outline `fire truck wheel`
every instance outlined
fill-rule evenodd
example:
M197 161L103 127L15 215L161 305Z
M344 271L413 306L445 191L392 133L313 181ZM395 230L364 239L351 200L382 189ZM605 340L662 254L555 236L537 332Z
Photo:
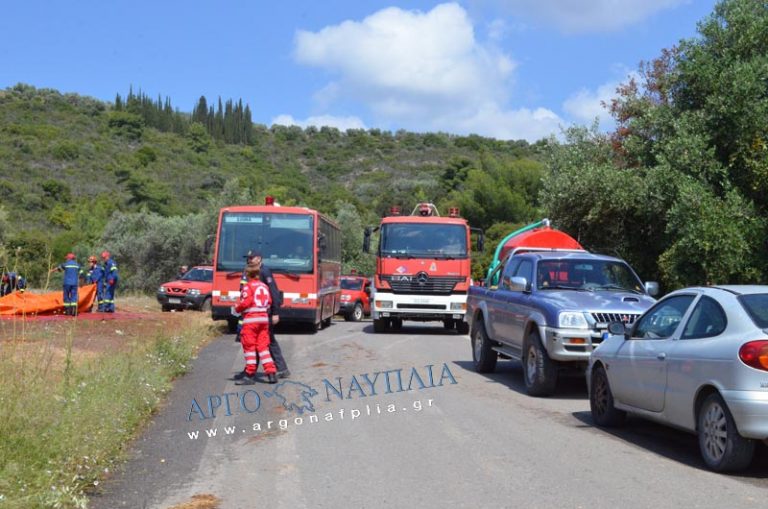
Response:
M454 320L452 319L444 319L443 322L444 328L447 330L451 330L454 328L455 324Z
M373 319L373 326L374 332L379 333L385 332L388 328L389 324L389 320L385 318Z
M396 331L398 331L402 329L403 321L402 319L391 319L390 324L391 328Z

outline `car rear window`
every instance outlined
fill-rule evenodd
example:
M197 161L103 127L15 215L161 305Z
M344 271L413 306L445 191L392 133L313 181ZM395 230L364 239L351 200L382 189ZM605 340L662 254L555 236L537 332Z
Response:
M748 295L742 295L738 297L739 300L754 322L759 328L768 328L768 294L752 294Z

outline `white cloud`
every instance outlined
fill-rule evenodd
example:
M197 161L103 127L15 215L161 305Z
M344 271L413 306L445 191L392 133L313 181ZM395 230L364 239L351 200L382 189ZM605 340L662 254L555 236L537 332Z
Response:
M364 104L379 124L392 125L418 131L437 130L458 133L472 132L483 135L507 137L498 133L515 133L514 137L537 140L540 133L549 134L554 114L546 109L547 115L525 110L510 110L508 105L513 73L517 63L492 44L482 45L476 38L473 24L465 10L455 2L436 6L429 12L409 11L394 7L381 10L359 21L346 21L314 32L298 31L295 42L295 58L300 63L325 69L333 75L333 80L314 95L323 111L338 102ZM504 26L497 24L492 26L491 38L502 35Z
M526 14L546 22L551 22L568 32L600 32L617 30L641 21L658 12L691 2L691 0L495 0L514 14Z
M311 116L304 120L299 120L295 119L290 115L279 115L272 120L272 124L284 125L289 126L293 125L305 128L309 126L321 127L325 126L337 128L341 130L354 129L366 129L365 124L358 117L352 116L341 117L328 115Z
M630 72L623 79L610 81L603 84L592 90L587 88L583 88L571 95L563 104L563 109L575 122L590 124L597 118L599 121L600 126L603 130L610 129L615 125L607 107L602 105L610 106L611 100L617 96L617 88L623 83L628 82L630 78L638 79L639 75L635 72Z

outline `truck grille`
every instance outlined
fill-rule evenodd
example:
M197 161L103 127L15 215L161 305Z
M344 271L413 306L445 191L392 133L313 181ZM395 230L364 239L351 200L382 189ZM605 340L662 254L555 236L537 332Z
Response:
M606 325L613 322L620 322L627 326L631 326L640 315L635 313L616 313L594 312L591 315L597 325Z
M381 276L382 280L388 282L395 294L403 293L412 294L430 294L434 295L445 294L450 294L453 290L457 283L464 281L464 277L428 276L424 273L411 276Z
M441 310L446 310L446 305L430 304L415 304L407 303L405 304L398 304L397 307L399 309L422 309Z

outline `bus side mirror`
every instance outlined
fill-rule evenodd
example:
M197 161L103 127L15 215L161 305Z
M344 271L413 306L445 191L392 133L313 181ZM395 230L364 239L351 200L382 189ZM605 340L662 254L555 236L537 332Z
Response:
M370 227L366 227L364 231L363 248L363 252L368 253L370 252L371 230Z
M470 231L477 234L477 251L479 252L483 252L484 250L484 233L482 229L480 228L470 228Z

